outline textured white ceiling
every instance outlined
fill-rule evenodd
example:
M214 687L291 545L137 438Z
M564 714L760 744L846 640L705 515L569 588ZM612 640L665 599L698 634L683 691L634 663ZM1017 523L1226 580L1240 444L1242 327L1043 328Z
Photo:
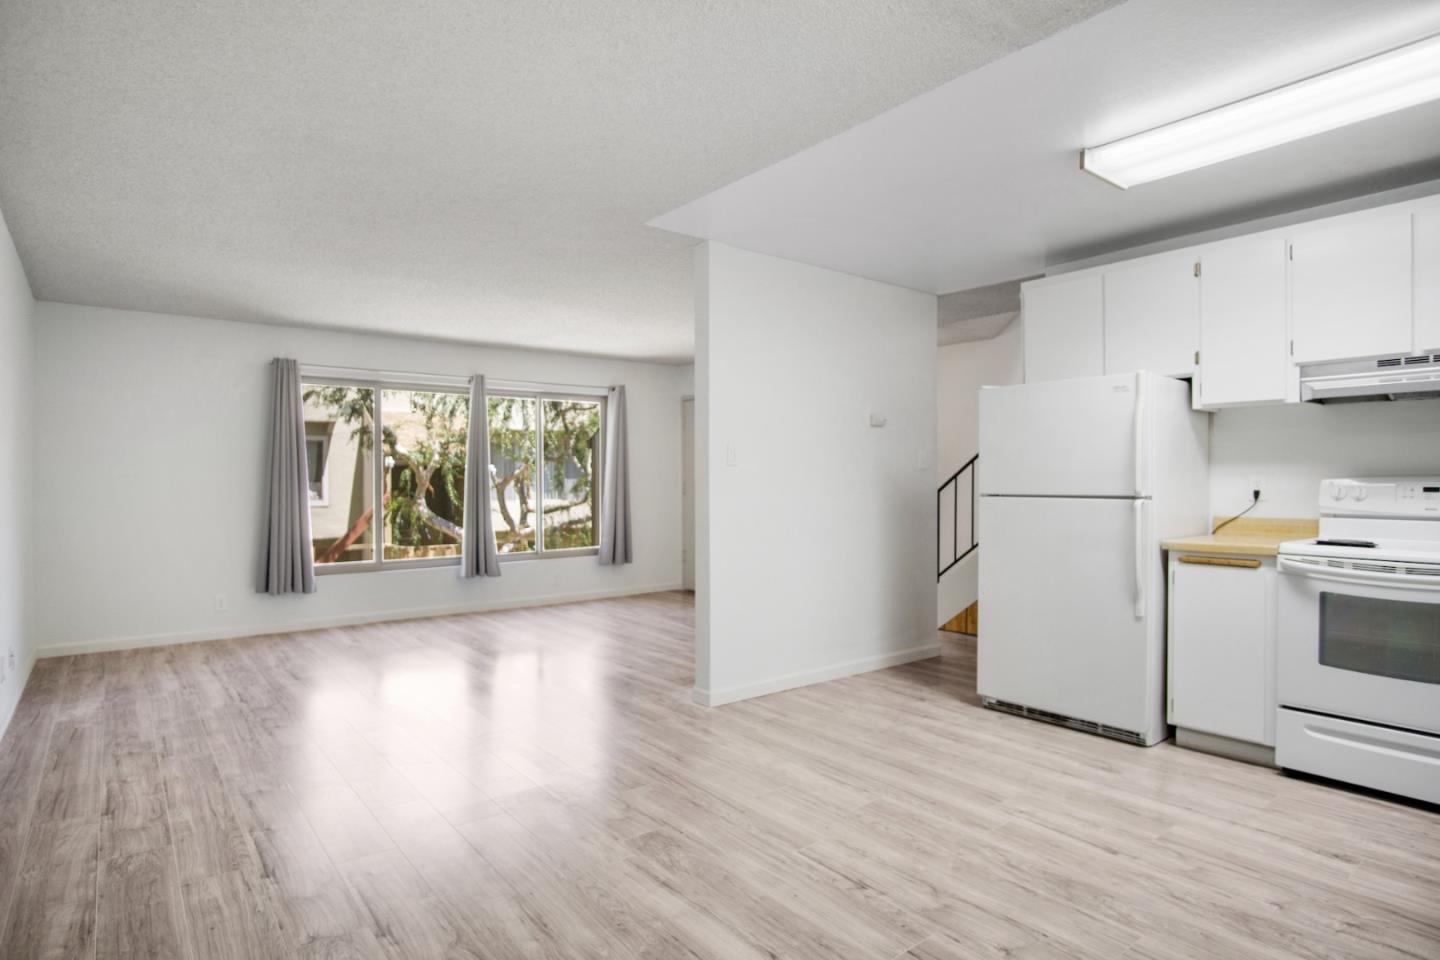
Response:
M941 326L1007 313L1017 313L1021 307L1021 279L1033 279L1031 276L1019 279L948 293L938 298L937 322Z
M999 335L1020 315L1018 310L942 323L938 328L937 342L939 346L990 339Z
M657 227L940 294L1036 274L1055 264L1440 177L1440 101L1122 192L1078 170L1078 151L1440 32L1440 1L1394 0L1131 0L958 79L653 221Z
M645 221L1111 5L1114 0L907 0L668 2L620 0L593 3L337 0L147 0L6 0L0 4L0 201L38 298L203 316L336 326L677 361L693 353L688 239L645 227Z
M1021 280L1010 281L949 293L937 298L938 344L943 345L991 338L1002 332L1019 313L1021 306Z

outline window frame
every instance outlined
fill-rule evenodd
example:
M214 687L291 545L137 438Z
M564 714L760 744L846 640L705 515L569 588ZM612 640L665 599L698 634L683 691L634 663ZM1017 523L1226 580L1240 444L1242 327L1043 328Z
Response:
M385 458L383 454L383 390L469 395L469 388L443 383L382 378L362 378L310 375L301 370L302 391L305 385L335 386L371 390L374 404L372 420L372 482L375 501L371 506L374 511L374 556L369 560L314 564L315 574L322 575L377 572L388 570L408 570L460 565L461 557L427 557L386 560L384 554L383 511L381 502L385 485Z
M502 563L598 556L601 542L600 521L603 511L608 430L608 389L583 387L551 389L549 384L528 387L517 381L499 381L486 387L487 438L488 434L488 400L492 395L536 400L536 449L539 499L541 507L535 537L535 550L519 553L501 553L498 558ZM544 550L543 484L544 446L544 400L591 402L599 405L600 427L597 437L599 454L595 484L596 540L595 546ZM392 376L385 374L351 375L348 367L343 375L301 365L301 385L333 386L371 390L374 404L372 423L372 472L376 517L383 517L381 506L384 477L382 392L386 390L434 393L469 394L468 378L423 375L419 374ZM382 521L375 522L374 558L367 560L314 564L315 573L321 576L458 566L462 557L431 557L385 560ZM486 509L492 509L493 487L486 482Z
M502 553L498 555L500 562L506 563L591 556L598 556L600 549L600 517L603 511L608 396L604 394L593 394L545 390L533 390L498 388L486 391L488 435L488 402L491 397L502 397L518 399L533 399L535 403L537 497L539 508L535 533L535 549L518 553ZM548 400L596 403L599 407L600 428L597 434L599 453L597 468L598 476L594 478L596 518L596 544L590 547L548 549L544 547L544 516L543 512L545 451L544 446L544 403ZM487 508L494 491L492 487L487 493Z

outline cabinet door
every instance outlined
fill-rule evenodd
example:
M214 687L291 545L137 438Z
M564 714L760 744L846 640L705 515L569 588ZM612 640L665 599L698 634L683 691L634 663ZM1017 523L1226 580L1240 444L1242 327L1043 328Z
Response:
M1440 354L1440 201L1420 207L1415 211L1413 225L1414 311L1414 350Z
M1294 361L1304 363L1404 354L1412 349L1411 214L1407 212L1342 219L1292 233L1290 241L1290 290Z
M1110 268L1104 272L1104 369L1107 374L1146 370L1164 375L1183 377L1193 375L1198 333L1199 293L1193 253L1187 252Z
M1099 375L1103 373L1103 304L1101 279L1098 274L1089 274L1073 278L1040 282L1023 287L1023 311L1022 315L1026 382L1032 382Z
M1285 306L1286 282L1286 240L1278 234L1227 241L1201 251L1199 404L1203 407L1285 400L1288 366Z
M1273 745L1274 681L1274 643L1273 564L1265 560L1259 568L1184 563L1172 555L1171 568L1169 639L1169 722L1179 726L1249 742Z

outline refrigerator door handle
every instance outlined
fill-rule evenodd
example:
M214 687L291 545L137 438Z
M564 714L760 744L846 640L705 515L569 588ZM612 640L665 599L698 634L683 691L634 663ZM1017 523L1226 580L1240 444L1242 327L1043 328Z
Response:
M1146 608L1146 594L1144 578L1144 508L1144 500L1136 499L1133 504L1134 534L1134 615L1136 619L1144 619Z
M1144 449L1145 397L1145 380L1143 372L1136 372L1133 433L1134 467L1134 495L1145 496L1144 483L1145 464Z

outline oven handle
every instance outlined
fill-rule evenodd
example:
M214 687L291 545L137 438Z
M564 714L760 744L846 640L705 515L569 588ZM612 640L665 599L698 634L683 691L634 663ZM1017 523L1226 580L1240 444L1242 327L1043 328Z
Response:
M1291 573L1315 579L1327 580L1341 583L1358 584L1417 589L1440 592L1440 577L1423 575L1395 574L1329 567L1317 567L1281 556L1277 559L1280 572Z

